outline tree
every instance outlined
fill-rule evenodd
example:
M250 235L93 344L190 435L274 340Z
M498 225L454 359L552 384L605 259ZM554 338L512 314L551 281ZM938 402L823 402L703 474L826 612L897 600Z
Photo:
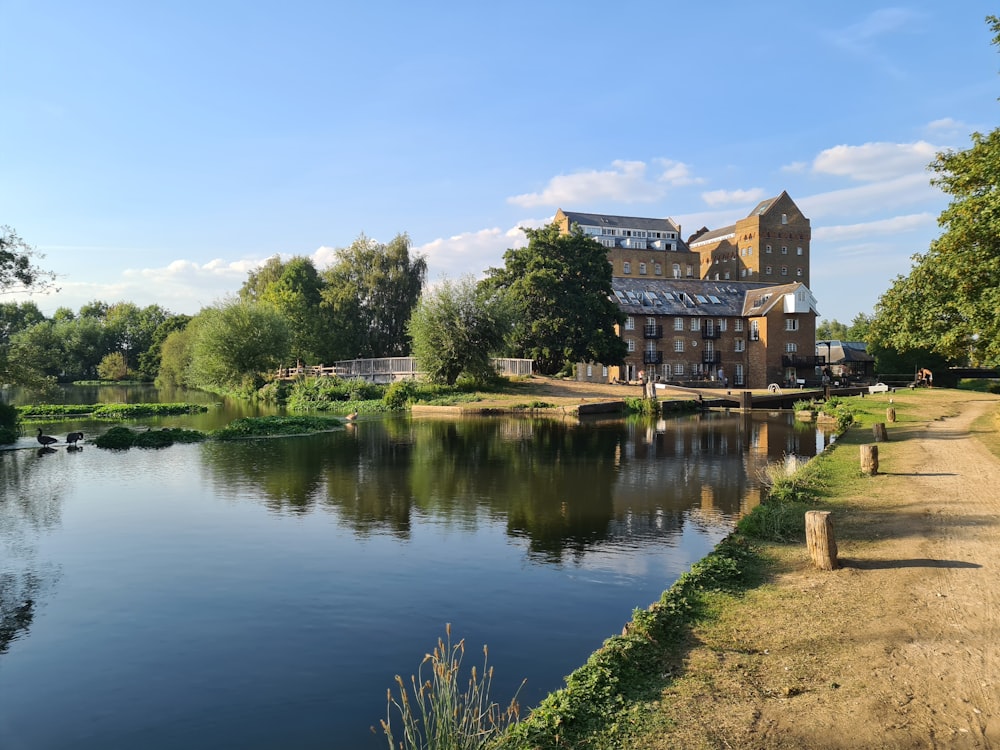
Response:
M485 381L496 374L490 359L502 346L509 323L506 302L500 294L478 286L470 276L457 282L444 281L434 289L423 294L414 310L407 327L412 343L412 351L422 369L432 380L452 385L463 372L480 381Z
M825 319L816 327L816 340L848 340L848 326L835 319L831 321Z
M42 270L34 263L34 259L44 257L22 239L11 226L0 226L0 293L19 291L47 291L53 287L56 277L54 273Z
M336 330L342 332L338 345L350 357L371 357L402 356L408 354L407 324L420 296L426 275L426 261L420 254L411 258L409 236L400 233L389 244L382 244L362 235L348 248L337 250L335 264L323 274L327 285L323 292L324 302L333 315Z
M124 354L120 351L116 351L108 354L103 357L97 369L100 380L108 380L117 381L126 379L130 373Z
M485 285L502 291L507 296L516 321L509 336L510 343L518 352L536 360L540 373L554 374L582 361L618 364L626 357L626 346L614 328L624 323L625 316L611 299L612 270L603 247L577 229L564 235L554 223L540 229L524 229L529 241L527 247L506 250L504 268L490 268Z
M288 355L288 329L285 320L270 307L252 302L230 301L201 312L193 344L189 371L194 385L211 388L255 390L264 383L263 374L275 370Z
M975 364L996 365L1000 362L1000 238L1000 128L986 134L972 133L972 147L962 151L947 151L939 154L930 167L937 175L931 182L953 197L938 219L943 231L926 253L914 255L910 274L896 278L888 291L879 300L871 327L871 340L882 347L904 351L927 348L953 361L971 360ZM990 15L987 19L994 34L993 44L1000 47L1000 19Z
M153 380L158 376L162 359L162 350L164 342L171 333L184 329L192 319L192 316L180 314L182 315L172 315L158 325L152 336L152 340L148 348L139 355L138 361L139 373L142 378L148 380Z
M169 317L169 313L158 305L150 305L142 309L130 302L119 302L107 308L104 318L104 323L114 350L120 352L124 357L126 366L129 371L137 371L139 367L139 357L152 346L154 335L158 327Z

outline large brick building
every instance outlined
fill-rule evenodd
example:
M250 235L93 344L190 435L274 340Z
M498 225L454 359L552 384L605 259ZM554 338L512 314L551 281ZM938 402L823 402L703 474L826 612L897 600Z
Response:
M731 226L712 231L704 228L683 242L680 226L669 219L651 219L558 211L555 218L565 232L575 225L606 247L613 272L613 293L627 320L619 332L629 350L624 363L579 363L577 379L597 381L634 380L643 375L681 383L724 380L734 387L763 388L772 383L787 385L816 378L818 359L815 353L816 300L808 288L810 224L785 192L775 198L760 202L748 216Z

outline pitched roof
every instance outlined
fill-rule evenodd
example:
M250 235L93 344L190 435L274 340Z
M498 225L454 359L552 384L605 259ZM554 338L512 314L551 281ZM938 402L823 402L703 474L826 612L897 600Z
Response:
M562 211L571 224L578 224L582 226L596 226L612 228L620 228L637 229L651 231L662 231L680 232L679 228L670 218L647 218L585 213L580 212Z
M725 317L739 317L743 315L744 301L747 294L760 289L771 288L768 284L753 282L725 281L709 281L697 279L652 279L628 277L614 277L612 281L612 293L623 312L635 315L659 315Z

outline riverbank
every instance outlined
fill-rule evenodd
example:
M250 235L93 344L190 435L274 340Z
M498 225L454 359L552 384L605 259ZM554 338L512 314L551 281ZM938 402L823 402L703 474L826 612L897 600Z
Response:
M970 392L936 389L885 394L863 399L870 416L849 431L818 462L821 498L815 509L832 510L841 568L830 573L813 569L803 542L758 545L765 564L760 584L738 594L712 593L700 602L704 609L677 642L664 642L654 651L657 675L643 696L612 689L601 723L572 747L665 750L669 748L989 748L1000 742L1000 622L1000 565L995 554L1000 540L1000 441L997 418L1000 397ZM880 444L881 474L864 478L858 471L859 445L871 443L871 421L882 421L891 399L899 421L888 425L889 442ZM559 715L545 734L537 734L523 747L567 748L565 725L575 718Z

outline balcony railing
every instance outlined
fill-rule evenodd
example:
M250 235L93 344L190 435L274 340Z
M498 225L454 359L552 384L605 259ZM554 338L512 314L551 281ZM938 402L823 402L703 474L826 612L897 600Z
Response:
M703 327L701 333L701 338L705 340L711 340L720 339L722 334L721 329L717 328L708 329Z
M661 339L663 336L663 326L661 325L652 324L644 326L644 335L645 339Z
M662 351L643 351L643 364L662 364L663 356Z
M702 364L721 364L722 353L718 351L702 351Z

